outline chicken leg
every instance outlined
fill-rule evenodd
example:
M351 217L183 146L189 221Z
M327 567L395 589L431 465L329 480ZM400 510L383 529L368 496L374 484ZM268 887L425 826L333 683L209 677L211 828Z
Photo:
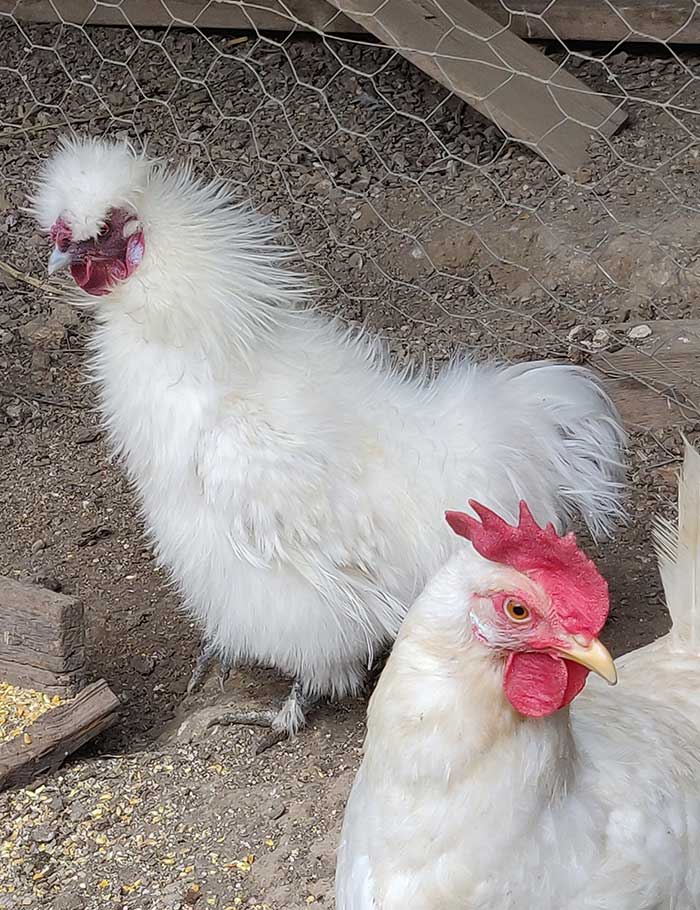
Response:
M223 692L224 687L233 666L219 657L217 647L210 641L204 640L202 644L198 655L190 678L186 690L188 695L194 693L200 686L210 667L214 662L218 662L218 668L217 675L220 688Z
M207 728L216 725L250 725L270 728L270 733L261 740L256 749L256 754L260 754L275 744L293 736L306 724L306 713L319 699L309 694L297 679L293 684L290 692L279 711L270 710L230 711L222 707L221 712L211 717L206 724Z

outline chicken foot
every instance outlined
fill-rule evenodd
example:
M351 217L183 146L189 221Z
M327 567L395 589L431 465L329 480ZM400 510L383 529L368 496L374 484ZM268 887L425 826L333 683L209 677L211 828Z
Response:
M216 646L210 641L205 640L202 645L198 655L190 678L186 690L188 695L192 694L199 688L209 669L214 662L218 663L217 677L221 691L224 691L224 687L233 666L222 660L219 656Z
M292 737L305 725L307 711L319 700L305 691L304 686L297 680L293 684L290 692L279 711L270 709L266 710L233 711L227 710L222 706L221 712L211 716L206 724L206 728L217 725L250 725L270 728L270 733L261 740L256 749L256 754L260 754L279 742Z

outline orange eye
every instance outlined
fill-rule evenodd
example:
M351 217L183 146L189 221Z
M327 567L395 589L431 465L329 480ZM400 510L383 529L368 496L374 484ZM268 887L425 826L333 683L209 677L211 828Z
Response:
M509 599L506 603L504 609L509 618L515 622L526 622L530 617L530 610L520 602L514 599Z

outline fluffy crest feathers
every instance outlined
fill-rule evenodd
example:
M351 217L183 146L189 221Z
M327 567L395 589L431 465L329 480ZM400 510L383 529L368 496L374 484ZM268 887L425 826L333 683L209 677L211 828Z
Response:
M474 500L468 502L480 520L460 512L446 512L446 519L454 532L470 540L476 551L490 561L511 567L531 577L549 593L558 616L566 628L573 632L586 632L593 636L599 633L606 621L609 609L608 586L592 561L579 549L573 532L560 537L551 523L542 529L536 522L525 501L520 501L518 525L512 526L494 512Z
M62 137L59 148L44 165L39 175L37 191L31 196L29 209L43 229L48 232L59 217L63 216L71 231L73 240L80 241L95 237L103 225L103 220L110 209L120 207L135 210L140 196L147 184L149 174L155 162L139 156L133 148L124 142L99 141L88 138L74 138Z

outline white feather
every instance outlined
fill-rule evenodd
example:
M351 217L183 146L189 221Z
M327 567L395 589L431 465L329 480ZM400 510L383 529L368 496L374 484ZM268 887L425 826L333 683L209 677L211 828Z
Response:
M409 603L456 544L442 518L445 507L463 507L472 496L514 518L519 498L526 498L537 518L562 524L580 512L595 533L605 532L620 513L622 432L609 400L587 371L566 365L477 366L460 360L437 376L406 376L391 368L382 345L302 305L312 292L308 281L282 267L287 254L275 245L272 225L235 201L223 184L197 182L189 171L139 159L127 147L89 140L65 143L44 169L32 206L45 230L61 215L82 234L100 225L112 205L128 205L143 224L145 255L134 275L100 299L75 291L74 302L97 308L92 365L111 439L137 489L148 530L182 594L185 605L226 657L273 665L319 694L340 695L357 690L377 648L392 640Z
M679 480L678 499L678 524L662 519L657 520L654 534L661 575L667 604L673 623L671 639L676 649L700 652L700 454L685 440L684 449L684 461Z

